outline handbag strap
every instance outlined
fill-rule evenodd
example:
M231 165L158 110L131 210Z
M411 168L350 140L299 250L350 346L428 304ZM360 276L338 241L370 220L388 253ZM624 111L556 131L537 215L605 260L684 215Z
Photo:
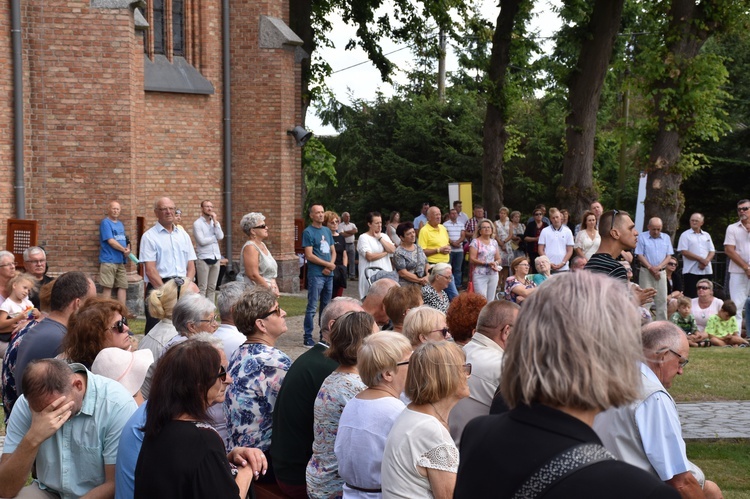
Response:
M548 461L533 473L521 486L512 497L516 499L532 499L541 497L555 484L572 474L584 468L602 461L615 460L614 456L600 444L584 443L565 450Z

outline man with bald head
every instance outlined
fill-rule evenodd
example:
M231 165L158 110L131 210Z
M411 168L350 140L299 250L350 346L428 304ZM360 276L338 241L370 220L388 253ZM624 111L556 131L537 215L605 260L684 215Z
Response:
M681 252L683 259L683 278L684 294L691 298L697 297L697 282L703 278L709 278L713 275L711 262L715 255L715 248L710 235L701 229L705 219L701 213L693 213L689 218L690 228L681 234L678 243L677 251Z
M185 282L192 281L195 276L195 265L196 255L189 235L175 223L175 204L171 199L164 197L157 200L154 204L154 213L157 218L157 223L143 234L140 243L140 260L144 263L146 276L148 281L147 294L153 289L161 287L164 282L178 278ZM145 333L147 334L159 321L151 317L146 306L146 322Z
M392 324L386 312L384 304L384 299L390 289L395 286L400 286L397 282L391 279L383 278L375 282L370 287L366 296L362 304L364 310L374 317L375 321L381 329L386 330L392 329Z
M678 326L666 321L657 321L642 327L643 350L645 362L640 365L642 386L640 399L628 406L609 409L596 416L593 426L606 448L621 460L655 474L662 480L677 490L683 498L722 498L721 492L714 482L706 481L703 472L687 458L685 445L675 402L667 391L677 375L681 375L688 362L690 350L686 335Z
M99 255L100 267L100 275L99 280L102 287L102 296L109 299L113 288L117 288L117 300L126 306L128 284L125 267L130 251L130 247L123 223L119 219L122 208L118 202L112 201L108 207L108 215L100 222L100 251Z
M656 216L649 220L648 227L648 233L639 238L636 246L635 253L641 266L639 277L639 283L642 288L656 288L656 294L654 299L655 317L657 321L667 321L667 289L666 266L674 252L670 238L662 232L662 220Z
M315 399L325 378L333 372L339 365L324 354L328 348L331 329L335 321L346 313L363 311L362 305L358 300L347 297L336 297L322 311L321 326L321 340L296 360L289 369L276 399L273 414L273 435L270 452L273 469L278 485L287 496L294 498L307 498L306 487L306 466L312 454L314 411Z
M447 229L441 224L441 210L436 206L432 206L427 211L427 222L419 232L418 243L427 257L427 261L432 265L439 263L449 263L451 250L450 239ZM451 279L448 287L445 291L451 301L458 293L454 280Z

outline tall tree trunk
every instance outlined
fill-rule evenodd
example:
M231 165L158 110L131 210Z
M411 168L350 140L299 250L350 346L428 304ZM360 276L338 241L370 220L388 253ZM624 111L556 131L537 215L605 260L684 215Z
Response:
M662 219L664 232L671 234L673 239L678 226L678 221L684 210L684 197L680 190L683 179L682 173L678 167L682 150L681 133L694 125L690 113L681 113L675 120L660 104L665 97L681 90L683 78L688 78L686 68L698 53L708 37L710 29L715 27L715 23L697 22L705 16L706 2L696 4L695 0L672 0L669 12L669 21L666 36L668 52L665 62L673 65L673 69L667 72L668 76L654 83L654 107L657 117L658 127L651 150L647 169L648 179L646 191L645 210L646 220L656 216Z
M493 85L489 96L483 130L482 200L488 215L492 218L496 215L503 202L503 181L504 153L508 135L506 128L506 122L508 117L506 87L506 79L510 58L512 36L516 19L522 4L529 0L501 0L499 13L493 38L489 72L489 78Z
M612 55L614 43L620 26L624 0L596 0L589 22L587 32L591 36L582 43L577 64L570 77L569 88L569 99L570 111L566 119L566 133L567 151L563 161L563 177L557 192L557 197L561 207L568 209L574 220L579 220L583 213L598 196L593 183L593 163L597 116L602 88Z

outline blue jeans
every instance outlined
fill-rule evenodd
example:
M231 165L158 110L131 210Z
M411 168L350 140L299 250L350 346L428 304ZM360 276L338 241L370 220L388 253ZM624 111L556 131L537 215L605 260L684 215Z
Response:
M453 280L451 280L448 287L445 290L446 293L449 299L449 301L451 301L458 296L458 291L456 286Z
M333 275L329 276L320 276L308 277L308 301L304 321L304 339L311 338L314 328L314 317L319 301L320 307L320 316L323 311L332 298L333 282Z
M451 251L450 256L450 264L452 269L454 284L456 288L460 287L462 283L462 267L464 259L464 255L463 251L457 252Z

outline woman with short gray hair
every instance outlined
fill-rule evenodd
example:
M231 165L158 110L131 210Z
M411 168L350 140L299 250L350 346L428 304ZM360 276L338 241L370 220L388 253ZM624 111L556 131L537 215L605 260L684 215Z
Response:
M275 294L266 288L256 287L244 293L234 306L233 317L235 325L247 340L234 352L229 360L228 374L234 379L227 390L224 407L229 439L229 447L248 446L261 449L270 461L270 449L272 434L272 415L275 403L284 378L292 363L291 359L283 352L274 346L278 338L287 331L286 312L280 307ZM274 481L273 477L269 475L259 480Z
M269 231L265 221L266 217L262 213L252 212L243 216L240 225L243 231L248 237L241 250L240 265L240 272L237 277L238 280L243 280L249 285L270 289L278 296L279 292L276 280L278 269L278 265L263 241L268 238Z
M178 333L182 337L186 339L200 332L206 332L213 333L219 325L219 319L216 314L216 307L211 301L201 294L190 294L180 299L173 310L172 315L172 322Z
M422 287L423 301L425 305L439 310L445 314L446 313L450 303L447 293L445 291L452 281L452 269L450 265L446 263L436 263L430 270L428 280L428 284Z

